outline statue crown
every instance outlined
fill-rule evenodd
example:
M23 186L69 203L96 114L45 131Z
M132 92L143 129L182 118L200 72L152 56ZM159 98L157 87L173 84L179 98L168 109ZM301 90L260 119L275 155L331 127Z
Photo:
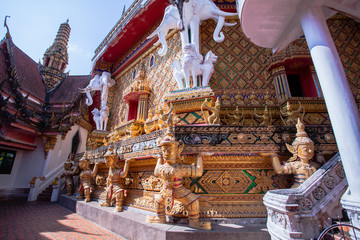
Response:
M292 145L295 146L297 146L301 144L314 144L314 142L310 139L305 131L305 126L300 119L299 117L296 126L297 130L296 137Z

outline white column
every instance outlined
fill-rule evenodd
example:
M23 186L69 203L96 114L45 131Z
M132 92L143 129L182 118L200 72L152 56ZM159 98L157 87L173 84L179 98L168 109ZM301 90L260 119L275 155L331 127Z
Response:
M344 168L352 198L359 202L360 196L360 183L359 179L360 169L360 115L343 68L341 61L326 23L326 20L320 7L307 9L301 17L301 23L308 45L310 52L320 83L332 125Z

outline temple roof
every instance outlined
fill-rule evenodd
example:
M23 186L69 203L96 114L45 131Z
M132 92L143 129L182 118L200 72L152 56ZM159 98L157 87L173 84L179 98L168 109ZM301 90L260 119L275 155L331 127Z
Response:
M50 101L51 104L60 103L64 103L62 102L68 103L72 102L74 100L74 96L78 96L79 92L79 88L85 88L89 82L90 80L90 75L80 75L78 76L67 76L52 95Z
M95 72L99 69L96 69L98 62L106 63L111 65L115 62L124 54L154 26L162 19L166 7L170 4L169 0L134 0L133 4L129 8L119 20L100 44L95 51L95 56L92 58L94 67L93 72ZM234 2L217 0L212 1L221 9L230 12L236 11ZM156 37L152 39L147 39L143 42L141 51L143 51L154 44L159 37ZM115 69L110 68L105 71L115 71Z
M129 8L125 15L117 22L113 28L101 43L95 51L95 55L93 58L93 62L101 61L113 63L115 61L123 54L142 36L163 16L164 10L169 3L169 0L160 0L144 1L136 0Z
M12 146L18 148L34 150L33 141L30 136L42 134L60 134L65 135L77 120L76 116L80 116L79 111L82 111L81 104L86 95L79 93L79 88L85 87L90 80L90 75L76 76L70 76L66 75L57 86L49 91L45 87L43 77L40 72L39 64L33 60L13 43L11 36L4 38L0 43L0 91L2 95L2 99L0 99L0 126L1 130L0 141L0 145ZM23 143L22 139L31 139Z
M22 90L32 95L42 101L44 101L45 97L45 90L43 81L38 68L38 64L33 60L26 54L16 46L14 46L14 54L16 66L18 74L18 77L21 82L20 86Z

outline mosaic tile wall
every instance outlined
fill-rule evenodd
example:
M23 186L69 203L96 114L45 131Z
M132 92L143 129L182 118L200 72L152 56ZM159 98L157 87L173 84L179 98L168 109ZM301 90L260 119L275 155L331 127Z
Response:
M271 75L267 70L267 61L272 55L270 49L261 48L250 42L242 32L239 22L235 27L224 27L222 31L225 35L225 41L221 43L216 43L211 36L217 24L212 20L204 21L201 27L201 52L204 56L210 49L219 57L215 65L215 71L210 81L210 85L217 95L227 94L231 98L240 90L243 94L244 98L248 98L253 90L258 99L262 97L267 89L274 99L275 98ZM170 66L175 58L180 58L180 35L177 33L168 40L168 52L165 57L160 57L157 53L158 47L151 52L147 52L142 55L143 61L147 69L146 77L149 81L153 91L150 97L150 102L149 107L153 110L162 100L163 96L178 88L175 81L172 78L172 73ZM329 28L332 34L344 65L348 79L355 94L359 93L360 57L360 52L356 50L360 44L360 24L348 18L341 16L337 16L332 19L328 20ZM124 120L127 112L126 106L122 100L122 93L125 88L129 86L134 77L134 72L138 64L121 76L116 85L110 90L109 103L111 107L111 114L109 120L109 127L115 126ZM290 47L292 52L296 49L301 52L306 52L306 40L303 38L294 42ZM145 35L138 43L134 45L134 49L138 48L145 42ZM133 50L130 50L123 58L128 55L132 54ZM153 58L153 66L150 67L151 58ZM120 58L118 62L122 61Z
M201 35L202 53L204 55L211 49L218 57L215 68L215 71L210 82L210 85L214 91L225 90L235 92L239 89L263 89L268 88L273 89L271 83L270 74L267 70L266 62L271 53L270 51L259 47L249 41L243 33L239 23L233 27L224 27L223 32L225 35L225 40L221 43L216 43L213 39L213 33L216 26L216 22L211 20L203 23Z
M329 29L333 38L341 59L348 79L350 83L351 88L355 93L359 94L360 84L360 53L359 49L360 45L360 24L349 18L339 15L337 15L331 19L327 21L328 23Z

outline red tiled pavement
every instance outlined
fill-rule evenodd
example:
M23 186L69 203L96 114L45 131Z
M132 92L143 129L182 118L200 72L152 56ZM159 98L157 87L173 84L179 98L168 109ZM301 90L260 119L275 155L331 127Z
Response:
M29 240L36 239L47 240L51 239L56 240L73 240L123 240L119 236L93 223L55 203L43 202L36 202L32 203L24 202L0 202L0 239L3 240Z

